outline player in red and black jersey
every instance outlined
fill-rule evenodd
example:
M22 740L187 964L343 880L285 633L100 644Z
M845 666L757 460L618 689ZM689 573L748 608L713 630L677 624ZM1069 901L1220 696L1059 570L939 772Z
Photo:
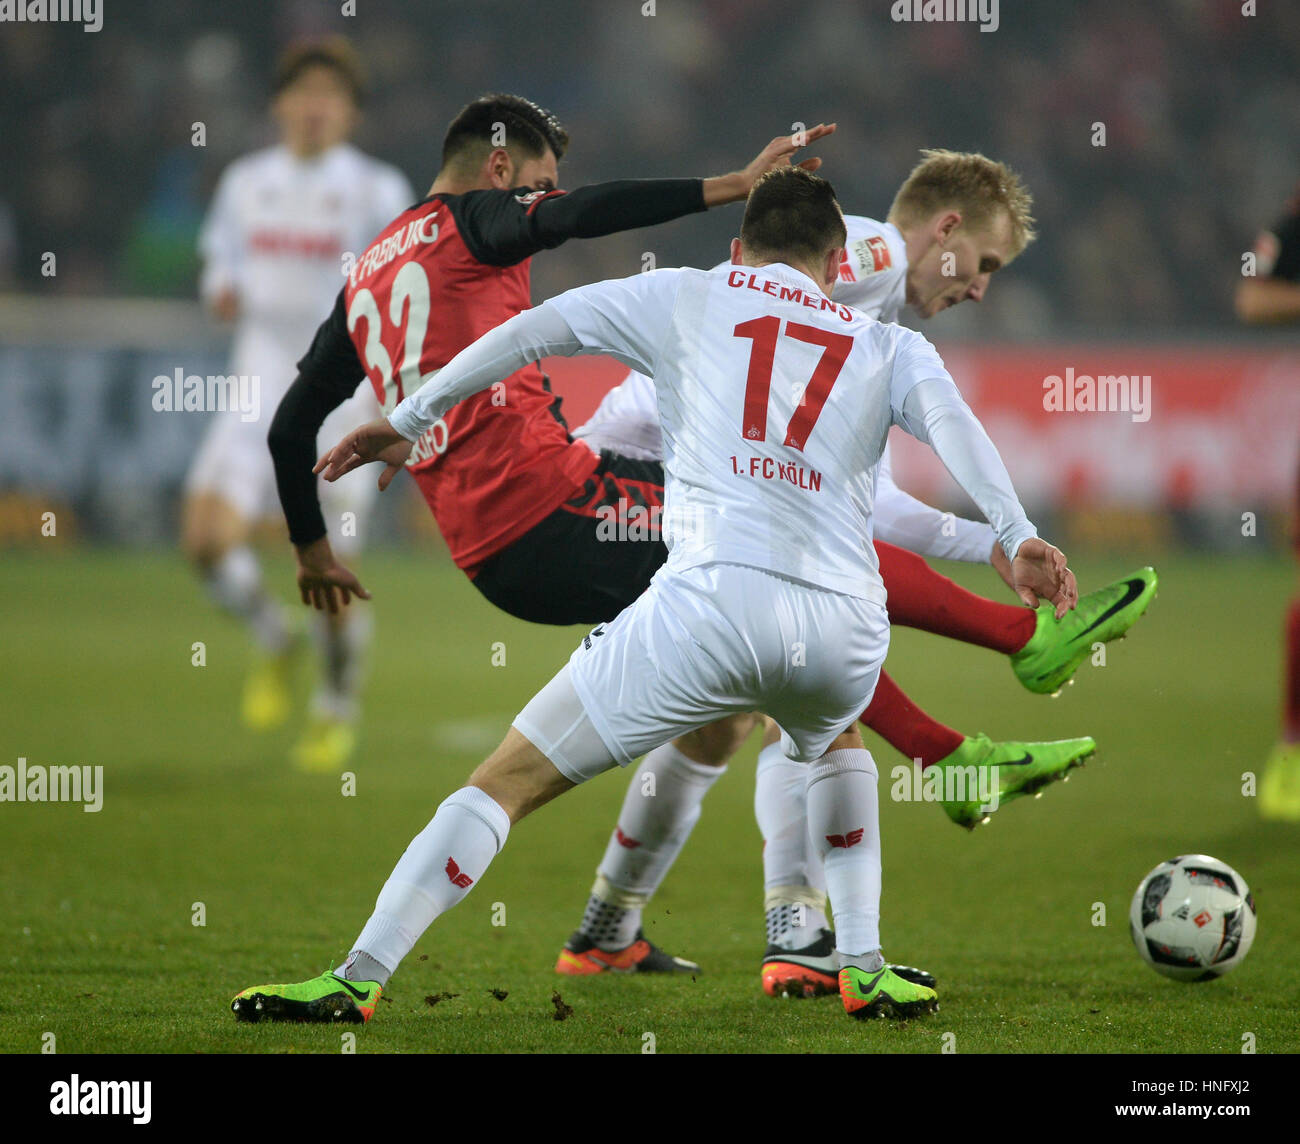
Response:
M387 411L475 339L530 305L530 258L575 237L593 237L660 223L719 204L743 201L759 175L835 129L831 124L773 140L746 168L721 177L608 182L566 193L556 189L557 166L568 144L567 134L551 114L517 96L491 94L469 104L451 124L443 147L442 166L427 197L397 217L358 258L329 318L320 328L276 414L269 437L280 496L298 558L298 581L304 601L334 609L353 594L369 598L353 574L333 559L312 471L317 433L325 417L367 378ZM446 538L453 559L494 603L520 618L562 624L608 619L640 593L665 556L662 544L595 544L596 512L608 495L660 503L661 467L595 451L570 436L544 374L534 363L453 410L418 442L406 463ZM494 561L494 557L524 539L567 551L563 583L542 581L534 561ZM380 478L384 488L400 466L393 465ZM814 171L821 160L807 159L799 165Z
M1236 291L1236 313L1243 322L1258 325L1300 322L1300 189L1298 185L1283 216L1271 230L1260 233L1255 245L1256 275L1243 278ZM1282 736L1265 767L1258 794L1260 812L1264 817L1300 822L1300 594L1292 598L1285 623L1286 655ZM1300 560L1300 468L1298 464L1295 506L1292 527L1296 556Z

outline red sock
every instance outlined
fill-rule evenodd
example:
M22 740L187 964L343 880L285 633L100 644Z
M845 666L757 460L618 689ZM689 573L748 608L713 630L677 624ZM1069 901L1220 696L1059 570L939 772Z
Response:
M886 673L882 671L870 704L859 720L878 734L910 760L919 759L923 769L952 753L966 738L962 734L932 719L909 699Z
M892 545L877 541L875 546L888 597L887 607L891 623L912 627L1009 654L1022 649L1036 631L1036 612L1024 606L999 603L969 592L936 571L920 556Z
M1300 597L1292 601L1287 615L1286 628L1286 674L1284 704L1284 735L1288 742L1300 742Z

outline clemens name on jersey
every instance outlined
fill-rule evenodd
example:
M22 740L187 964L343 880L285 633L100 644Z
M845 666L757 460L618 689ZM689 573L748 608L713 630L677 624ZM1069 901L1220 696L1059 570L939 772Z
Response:
M665 468L664 536L672 569L680 571L713 563L740 564L883 605L885 596L872 539L874 473L892 423L926 440L935 428L945 431L945 462L982 507L1009 553L1032 532L996 452L966 407L936 351L922 335L895 324L885 324L823 294L814 280L793 267L778 263L757 267L724 265L711 270L662 270L571 290L493 331L392 412L390 422L406 439L415 440L437 417L496 380L503 370L548 353L605 352L654 381Z

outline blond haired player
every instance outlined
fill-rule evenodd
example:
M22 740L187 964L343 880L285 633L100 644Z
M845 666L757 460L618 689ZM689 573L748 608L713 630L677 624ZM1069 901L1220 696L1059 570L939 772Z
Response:
M874 551L888 595L889 621L961 640L1005 654L1022 685L1039 694L1059 690L1097 640L1117 639L1141 616L1156 589L1155 573L1146 568L1085 596L1067 616L994 601L968 592L930 567L922 556L992 564L1009 584L1011 569L988 523L956 519L910 497L893 483L887 446L875 475ZM962 302L983 300L993 274L1013 261L1034 238L1031 195L1010 167L980 154L928 149L898 190L885 222L858 215L845 216L846 245L832 296L884 322L896 322L904 306L926 319ZM698 971L700 966L684 958L666 958L644 939L641 916L699 819L703 797L725 769L689 739L661 747L643 760L632 780L578 926L557 958L556 971L570 976L605 972ZM763 839L766 949L761 969L767 993L813 996L838 988L821 866L808 839L802 766L784 758L776 726L768 719L756 776L755 811ZM921 767L985 779L945 791L944 810L953 821L969 828L1002 805L1061 777L1096 750L1091 737L1049 742L992 741L985 735L964 735L928 715L883 671L861 721ZM663 456L654 384L650 379L633 371L575 434L593 446L647 459ZM742 718L728 721L737 748L749 724ZM705 747L723 731L711 727L696 736ZM895 968L928 985L934 980L917 969ZM990 806L977 790L998 792Z

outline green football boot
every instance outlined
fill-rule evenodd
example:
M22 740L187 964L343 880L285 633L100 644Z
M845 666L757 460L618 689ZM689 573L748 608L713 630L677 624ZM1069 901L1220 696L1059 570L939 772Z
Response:
M1258 807L1261 817L1268 820L1300 822L1300 743L1279 742L1269 758L1261 778L1258 793Z
M349 981L327 970L317 978L301 983L254 986L243 991L232 1000L231 1009L239 1020L253 1022L261 1020L328 1023L366 1023L373 1014L382 990L377 982Z
M932 765L941 769L943 780L943 810L953 822L970 830L986 821L1003 804L1036 792L1048 783L1067 778L1069 770L1082 764L1097 748L1091 737L1046 742L994 742L982 734L967 738L953 753Z
M1055 618L1053 605L1047 602L1038 607L1036 631L1025 646L1010 656L1013 671L1026 689L1039 694L1056 694L1072 676L1082 661L1090 655L1095 644L1121 638L1143 614L1157 590L1158 578L1154 568L1146 567L1096 591L1080 596L1076 607L1059 620Z
M872 1019L884 1016L893 1019L905 1019L938 1011L938 995L932 988L907 981L886 965L875 971L868 971L852 966L845 966L839 970L839 991L846 1014L858 1019Z

